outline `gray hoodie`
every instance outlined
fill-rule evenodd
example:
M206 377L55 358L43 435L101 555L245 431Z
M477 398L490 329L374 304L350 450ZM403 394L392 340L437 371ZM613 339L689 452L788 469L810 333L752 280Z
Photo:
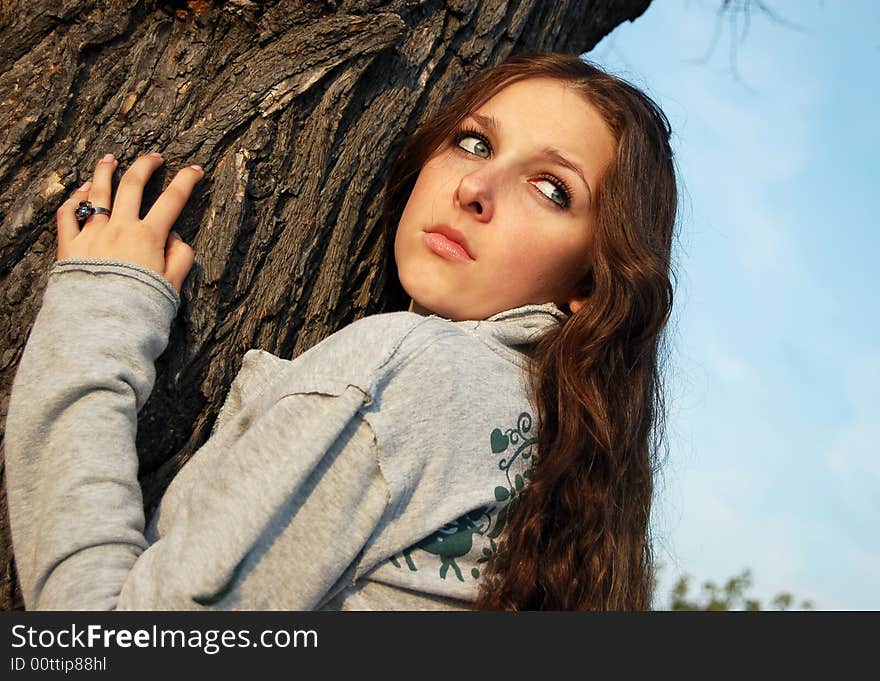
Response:
M395 610L470 609L484 564L496 549L509 505L527 482L535 458L535 412L525 391L525 353L537 333L568 318L554 303L518 307L477 322L400 312L372 315L353 322L290 361L258 349L247 351L209 438L172 481L149 523L145 522L135 446L137 416L155 384L154 362L164 350L180 300L172 285L151 270L118 260L66 259L52 264L42 303L15 376L6 423L5 446L8 502L13 549L27 609L242 610Z

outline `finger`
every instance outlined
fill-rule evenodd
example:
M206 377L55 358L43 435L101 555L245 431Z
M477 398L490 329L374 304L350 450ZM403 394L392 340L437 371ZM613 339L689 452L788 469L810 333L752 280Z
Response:
M169 185L162 193L153 205L148 213L144 218L144 222L148 223L168 234L182 211L196 184L204 175L204 171L197 166L190 166L180 170Z
M116 199L113 207L114 215L130 222L134 222L140 220L140 210L144 187L155 170L161 166L164 160L158 151L139 157L123 175L118 186Z
M176 232L172 231L169 235L166 243L165 256L166 264L164 276L174 287L179 293L186 278L194 262L194 250L186 244Z
M112 184L113 176L117 163L112 154L106 154L96 165L88 198L94 207L111 208ZM94 224L101 225L106 224L110 218L105 214L93 214L86 219L85 226Z
M67 245L80 233L80 227L75 215L75 211L81 201L87 200L91 183L92 182L88 181L74 192L68 200L63 203L57 210L56 215L59 259L64 256L62 254Z

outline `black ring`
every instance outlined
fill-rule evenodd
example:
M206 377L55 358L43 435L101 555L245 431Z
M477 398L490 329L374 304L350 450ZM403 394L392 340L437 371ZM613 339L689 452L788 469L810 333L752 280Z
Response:
M77 220L82 221L86 220L89 217L94 214L105 214L109 216L111 215L111 211L106 208L93 206L90 201L80 201L79 206L76 208L75 213Z

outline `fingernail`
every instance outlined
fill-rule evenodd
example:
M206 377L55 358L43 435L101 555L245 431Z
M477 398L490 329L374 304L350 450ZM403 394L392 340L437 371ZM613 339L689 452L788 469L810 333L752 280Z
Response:
M77 190L80 191L84 191L90 188L91 184L91 181L87 181Z
M190 168L194 169L200 172L204 172L202 167L198 165L191 165Z
M104 162L111 162L115 160L113 154L110 153L106 153L102 160Z
M148 154L148 155L159 158L163 158L161 153L159 152L152 152Z

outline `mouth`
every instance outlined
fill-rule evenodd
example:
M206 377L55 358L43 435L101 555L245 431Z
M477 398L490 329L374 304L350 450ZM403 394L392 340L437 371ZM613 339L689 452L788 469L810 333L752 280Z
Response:
M469 262L475 260L465 235L447 224L438 224L425 230L424 240L428 247L440 255L449 259Z

